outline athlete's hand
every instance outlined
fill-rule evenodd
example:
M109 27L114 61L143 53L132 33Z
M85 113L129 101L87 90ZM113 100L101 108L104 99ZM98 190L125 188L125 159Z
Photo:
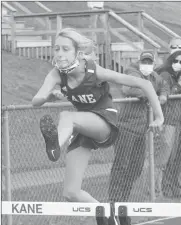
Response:
M154 120L149 126L149 127L148 131L152 131L154 134L159 135L160 133L163 129L164 118L158 118Z
M167 97L164 95L160 95L159 98L160 104L162 105L166 103L167 101Z
M64 96L61 92L60 90L54 90L53 89L52 94L56 99L61 100Z
M49 94L48 101L53 102L59 100L60 100L64 97L60 90L54 90Z

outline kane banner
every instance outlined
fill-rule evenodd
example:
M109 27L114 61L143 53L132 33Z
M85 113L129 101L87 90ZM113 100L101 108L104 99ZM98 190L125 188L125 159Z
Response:
M57 202L13 202L3 201L2 204L2 214L10 214L15 215L19 214L26 215L45 215L74 216L95 216L99 210L104 209L102 213L103 216L109 217L110 215L110 204L106 203L77 203Z
M104 216L109 217L111 213L111 205L108 203L78 203L70 202L72 203L64 202L23 202L15 201L10 202L8 201L2 201L2 214L13 215L19 215L17 214L26 215L45 215L68 216ZM150 217L148 216L163 217L181 217L181 203L126 203L121 202L119 203L115 203L115 216L143 216Z

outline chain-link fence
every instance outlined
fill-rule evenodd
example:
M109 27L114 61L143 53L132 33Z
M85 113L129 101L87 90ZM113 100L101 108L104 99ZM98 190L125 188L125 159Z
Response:
M152 117L152 112L148 105L135 99L124 99L115 101L115 106L119 112L119 136L114 146L107 149L101 149L94 151L88 167L86 171L82 187L85 190L101 202L145 202L155 201L158 202L177 202L179 197L178 190L181 183L180 174L181 169L180 165L181 145L181 106L181 96L178 95L169 100L167 104L162 108L165 116L165 124L162 133L158 136L154 136L154 147L155 151L153 156L152 140L153 136L152 132L147 132L149 122ZM45 144L39 128L39 122L41 117L46 114L50 114L57 125L60 111L67 110L74 110L70 104L65 103L58 106L37 108L27 107L19 107L19 109L10 107L3 111L3 130L2 134L3 138L2 153L3 172L2 177L2 200L15 201L40 201L59 202L64 201L62 197L62 192L64 175L66 144L61 150L61 156L58 162L54 163L50 162L47 157L45 151ZM35 224L39 225L52 224L76 225L85 224L85 220L85 218L52 216L14 216L3 217L3 225L7 223L6 219L9 218L9 225L12 217L14 224ZM91 217L86 223L92 225L95 223Z

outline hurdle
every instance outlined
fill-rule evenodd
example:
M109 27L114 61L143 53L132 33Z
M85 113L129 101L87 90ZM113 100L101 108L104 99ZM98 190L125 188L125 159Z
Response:
M2 201L2 215L37 215L68 216L83 216L90 217L88 216L99 217L107 217L107 218L111 216L111 203L90 203L68 202L31 202L9 201ZM181 203L133 203L117 202L114 204L115 210L115 216L122 217L128 216L159 217L181 217Z

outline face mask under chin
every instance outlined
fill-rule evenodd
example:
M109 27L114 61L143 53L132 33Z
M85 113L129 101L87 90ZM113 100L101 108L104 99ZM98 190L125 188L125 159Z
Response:
M71 64L64 68L61 68L60 64L61 65L59 57L54 57L52 61L52 65L57 68L60 72L67 73L69 73L73 71L73 70L79 66L79 61L76 56L75 60Z
M139 66L141 73L145 76L149 76L153 71L153 65L141 65Z
M66 73L70 73L71 72L79 66L79 61L77 59L73 62L75 63L73 63L66 68L60 69L60 71Z

